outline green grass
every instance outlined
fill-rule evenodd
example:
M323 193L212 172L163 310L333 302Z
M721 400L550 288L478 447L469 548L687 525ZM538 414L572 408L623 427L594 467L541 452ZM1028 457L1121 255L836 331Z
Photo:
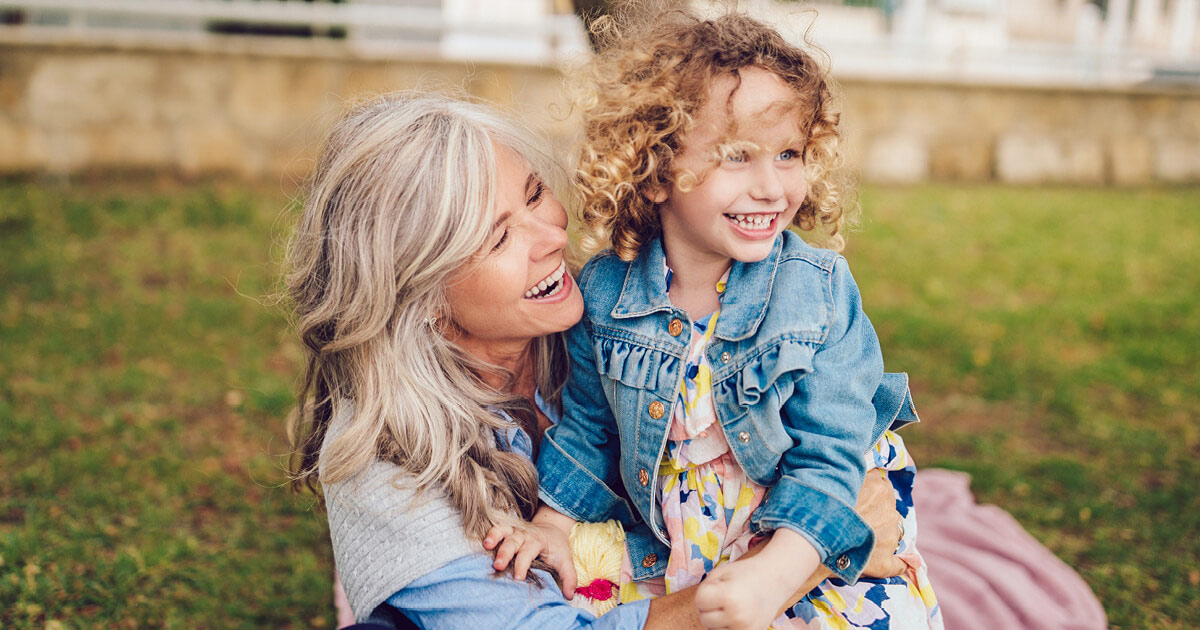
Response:
M301 357L278 310L263 301L273 288L287 199L279 192L228 185L169 186L147 182L71 187L0 182L0 628L331 628L330 557L323 517L282 487L283 424ZM924 423L905 432L921 464L970 471L980 500L1000 504L1085 577L1103 601L1115 628L1188 628L1200 625L1200 425L1200 189L1105 190L932 186L862 191L867 222L847 251L892 369L910 372Z

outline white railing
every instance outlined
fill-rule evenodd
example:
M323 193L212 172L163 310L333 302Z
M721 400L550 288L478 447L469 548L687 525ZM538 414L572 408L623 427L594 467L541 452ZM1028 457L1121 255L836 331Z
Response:
M446 58L546 64L561 56L578 54L586 49L586 39L575 15L546 12L543 2L523 0L489 0L487 10L480 10L469 0L426 0L420 3L391 0L365 0L341 2L292 2L269 0L0 0L0 14L7 18L0 25L0 33L42 33L125 40L174 38L195 40L220 39L220 33L232 30L260 35L308 35L314 38L344 40L345 45L355 51L382 56L420 51Z
M848 6L837 0L808 2L760 0L748 4L752 11L779 28L793 41L813 41L828 53L835 75L846 78L1074 87L1123 87L1154 83L1200 87L1200 43L1195 39L1200 25L1200 0L1110 0L1107 16L1087 0L899 0L874 7ZM890 12L881 7L890 3Z

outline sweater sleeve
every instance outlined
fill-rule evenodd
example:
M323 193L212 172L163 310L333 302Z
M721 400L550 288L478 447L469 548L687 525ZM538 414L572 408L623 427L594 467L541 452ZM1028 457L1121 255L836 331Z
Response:
M439 493L431 492L417 498L412 491L394 482L403 477L403 470L394 464L377 461L352 479L323 486L335 562L356 620L364 620L374 608L418 578L450 562L481 550L478 544L468 540L464 533L459 515Z

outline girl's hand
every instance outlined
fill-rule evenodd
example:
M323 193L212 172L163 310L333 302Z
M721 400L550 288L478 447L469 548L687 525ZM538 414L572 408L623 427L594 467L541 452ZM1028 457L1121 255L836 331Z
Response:
M885 578L900 575L908 567L894 554L900 543L901 533L900 526L901 518L895 507L895 492L883 469L873 469L868 471L857 501L856 510L866 523L875 531L875 546L861 575L873 578Z
M534 523L519 526L503 525L494 526L483 539L483 547L489 551L496 550L493 568L497 571L504 571L512 563L514 580L524 580L532 563L538 557L558 574L564 596L569 600L574 594L577 579L568 539L559 529Z
M700 624L709 630L725 629L734 630L761 630L768 627L795 599L796 591L820 564L817 552L807 540L791 530L778 529L764 546L762 552L751 557L744 556L736 562L726 563L716 567L696 589L695 605L698 610Z

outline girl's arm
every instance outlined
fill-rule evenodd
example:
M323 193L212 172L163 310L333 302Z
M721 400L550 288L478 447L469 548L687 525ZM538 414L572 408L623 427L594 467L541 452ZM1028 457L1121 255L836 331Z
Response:
M780 463L781 476L752 518L755 525L766 532L785 528L805 538L815 549L821 561L839 577L851 583L857 579L870 555L873 542L872 531L851 508L865 475L864 453L870 448L877 416L872 399L882 379L883 363L878 339L862 308L859 292L843 258L837 257L829 278L832 313L824 338L813 358L813 370L796 381L794 391L781 408L781 417L794 445L782 455Z
M620 444L616 423L596 368L589 320L585 310L584 318L565 334L571 364L568 381L563 393L563 413L560 422L546 431L541 442L537 464L539 476L539 498L555 511L579 521L598 522L613 519L629 524L633 522L633 512L627 501L611 490L621 485L618 465ZM579 273L578 286L582 291L594 267L591 262Z

